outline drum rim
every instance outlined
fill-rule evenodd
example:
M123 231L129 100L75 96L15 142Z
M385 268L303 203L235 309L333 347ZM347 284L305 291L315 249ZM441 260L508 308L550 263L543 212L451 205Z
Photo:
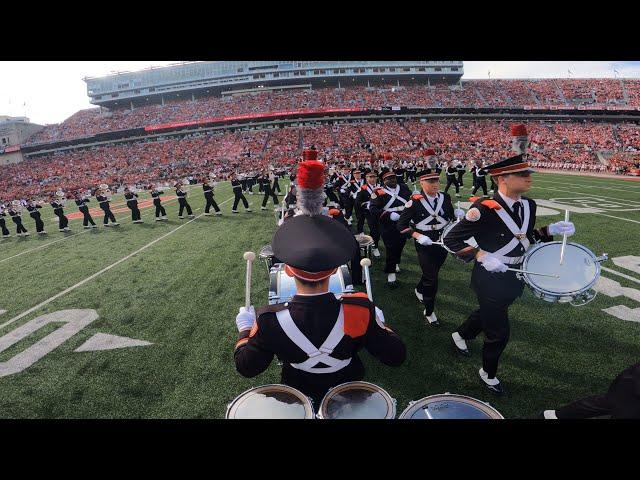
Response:
M567 246L574 246L586 252L591 258L596 266L596 270L594 278L588 285L580 289L568 292L554 292L541 287L532 280L530 275L523 273L522 275L525 283L535 290L548 295L559 298L574 296L589 291L598 281L601 271L601 267L600 263L596 261L597 257L588 247L577 243L569 242L568 241ZM550 245L561 245L562 241L554 241L552 242L546 242L536 245L532 249L525 253L522 264L522 269L527 271L527 266L531 257L536 252L541 249Z
M370 391L374 391L381 394L387 403L387 413L384 419L394 419L396 415L396 401L385 389L373 383L362 381L351 381L342 383L331 388L324 396L319 406L317 417L320 419L328 419L326 415L326 408L329 399L344 390L354 386L363 387Z
M273 250L271 244L266 244L268 245L264 245L260 250L258 256L260 257L259 258L263 259L271 257L275 256L274 255ZM267 255L263 253L264 251L267 247L271 250L271 254Z
M444 393L442 394L436 394L427 396L411 402L399 416L398 419L411 420L411 416L417 409L435 401L457 400L477 408L490 416L489 420L494 420L505 419L503 415L496 409L487 403L476 398L465 395L448 393ZM452 420L465 420L463 419L449 419Z
M375 242L372 236L364 234L365 235L354 235L355 238L358 243L360 248L365 248L374 244ZM361 244L360 239L367 240L367 243L362 243Z
M241 399L251 393L260 393L260 391L270 388L276 391L282 391L290 393L300 399L305 411L305 415L303 419L310 419L314 418L314 413L313 404L310 398L300 391L299 390L284 384L268 384L254 387L253 387L245 391L238 395L228 404L225 419L237 420L230 416L232 410L237 413L238 401Z
M284 299L279 296L279 292L282 290L281 283L282 275L286 275L285 270L285 263L280 262L278 263L274 263L271 268L269 273L270 279L270 288L271 286L271 275L275 275L275 286L276 290L272 293L271 289L269 288L268 300L270 305L277 304L282 304L290 301L292 298ZM347 265L340 265L334 275L338 275L338 279L340 283L341 292L337 293L329 291L329 293L332 293L336 296L351 293L353 292L353 282L350 275L349 270ZM349 284L345 283L347 278L352 282ZM277 300L276 304L270 302Z

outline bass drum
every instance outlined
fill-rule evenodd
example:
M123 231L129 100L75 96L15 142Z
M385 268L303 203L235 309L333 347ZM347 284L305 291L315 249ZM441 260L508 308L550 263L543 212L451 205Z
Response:
M566 243L564 262L561 266L559 262L562 242L556 241L536 245L526 252L523 259L522 270L560 276L555 278L519 273L518 275L530 288L535 296L549 302L570 303L575 306L585 305L594 299L597 293L593 288L599 278L601 269L600 263L608 258L606 254L599 258L585 246L574 243Z
M298 390L282 384L271 384L250 389L235 398L228 406L225 418L230 419L314 419L314 412L311 400Z
M460 395L446 393L426 397L412 403L400 414L399 419L423 420L442 419L504 419L504 417L495 409L488 404L471 397Z
M371 383L359 381L343 383L328 391L321 403L317 417L321 419L394 419L396 412L396 401L382 388Z
M269 305L288 302L295 295L296 291L294 278L285 273L285 263L275 263L271 269L270 274L269 299ZM342 265L330 278L329 285L329 291L337 295L348 293L352 293L354 290L353 284L349 270L346 265Z

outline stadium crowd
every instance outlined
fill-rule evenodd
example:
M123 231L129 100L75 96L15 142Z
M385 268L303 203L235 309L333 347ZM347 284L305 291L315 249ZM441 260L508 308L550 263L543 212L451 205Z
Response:
M323 88L310 90L266 91L251 94L221 97L183 95L184 97L130 109L129 104L111 110L96 108L79 111L60 124L49 125L28 140L26 144L33 144L85 137L102 132L128 129L174 122L191 121L223 116L316 108L351 108L376 109L395 106L418 107L465 107L470 108L493 107L556 106L581 104L595 106L609 106L616 104L640 108L640 81L627 79L544 79L540 80L476 80L462 81L460 85L437 85L433 86L417 85L397 86L391 85L372 87L358 86L338 88Z
M114 144L35 157L4 167L0 179L0 196L6 199L48 195L60 188L66 191L91 188L100 183L106 183L116 188L126 185L144 186L159 181L168 183L190 176L198 177L214 173L221 179L227 179L231 173L296 164L303 146L315 145L320 152L320 159L359 162L369 160L372 154L387 160L411 161L421 157L424 148L434 148L442 162L481 160L491 164L509 154L509 122L487 120L467 121L439 121L398 121L351 123L230 132L211 134L200 133L151 141ZM565 123L531 122L527 124L531 142L530 153L532 162L542 168L596 172L624 173L631 168L637 167L640 149L640 127L635 125L614 125L602 123ZM602 152L619 152L605 166L597 156Z

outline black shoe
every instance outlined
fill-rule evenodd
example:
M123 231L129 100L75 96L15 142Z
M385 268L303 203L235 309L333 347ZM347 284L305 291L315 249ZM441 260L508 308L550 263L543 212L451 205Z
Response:
M470 357L471 355L470 351L467 349L459 348L455 341L454 340L452 336L452 344L456 352L461 355L466 357Z
M485 383L485 382L481 380L481 383L493 394L497 396L501 396L504 395L504 390L501 383L499 383L496 385L489 385Z

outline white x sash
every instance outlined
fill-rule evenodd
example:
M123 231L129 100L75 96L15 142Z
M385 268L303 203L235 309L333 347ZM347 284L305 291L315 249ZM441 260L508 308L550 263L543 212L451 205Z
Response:
M444 195L438 193L438 198L435 211L424 197L420 199L420 202L430 215L414 226L420 230L438 230L442 228L449 223L448 221L438 215L441 211L444 200ZM437 223L433 225L429 225L434 218L437 222Z
M495 252L491 252L494 256L503 257L517 247L518 243L522 244L525 251L529 248L530 242L526 235L530 217L530 209L528 201L522 201L524 216L521 229L519 228L513 219L504 208L494 210L505 225L514 236L514 238L507 244Z
M400 187L401 186L397 186L395 192L385 188L381 188L392 197L383 208L384 211L393 212L402 211L405 207L405 206L408 201L401 197L399 197ZM395 207L391 207L397 198L403 205Z
M301 363L291 364L292 367L311 373L332 373L340 370L350 364L351 358L342 360L329 356L344 336L344 312L342 304L341 306L337 321L326 339L320 347L316 348L311 342L299 329L295 324L288 309L283 310L276 312L277 319L282 329L289 339L308 355L308 359ZM324 363L328 367L315 367L320 363Z

